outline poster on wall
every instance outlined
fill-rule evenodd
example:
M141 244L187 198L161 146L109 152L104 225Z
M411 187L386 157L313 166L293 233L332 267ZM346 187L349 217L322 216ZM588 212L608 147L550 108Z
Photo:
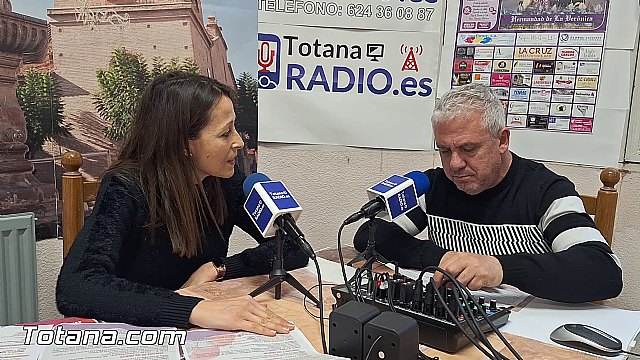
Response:
M428 120L435 104L435 93L441 48L444 7L443 1L405 2L374 1L364 4L356 4L345 0L307 2L298 7L291 5L298 2L258 1L258 71L260 134L260 141L317 144L330 144L403 149L427 149L431 147L431 128Z
M502 100L507 115L506 123L509 128L582 133L592 133L602 66L609 4L609 0L580 0L576 1L554 0L461 0L457 26L452 81L452 87L473 83L480 83L491 87Z

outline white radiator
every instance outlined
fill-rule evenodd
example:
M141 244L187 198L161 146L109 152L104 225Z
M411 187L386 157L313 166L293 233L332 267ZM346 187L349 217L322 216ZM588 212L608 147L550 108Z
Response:
M36 254L35 219L33 212L8 215L0 215L0 326L5 325L37 321L38 317L36 272L37 267Z

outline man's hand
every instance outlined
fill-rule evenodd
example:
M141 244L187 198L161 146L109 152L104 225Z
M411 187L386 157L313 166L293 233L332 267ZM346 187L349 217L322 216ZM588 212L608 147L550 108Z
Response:
M439 267L446 271L458 280L461 284L466 286L471 290L478 290L484 287L494 287L502 284L503 274L503 270L501 264L495 257L462 252L454 252L450 251L443 256L440 262ZM438 286L446 279L442 273L436 272L433 278Z
M191 275L189 279L181 286L181 289L191 286L198 285L208 282L215 281L218 275L218 271L211 261L204 264Z

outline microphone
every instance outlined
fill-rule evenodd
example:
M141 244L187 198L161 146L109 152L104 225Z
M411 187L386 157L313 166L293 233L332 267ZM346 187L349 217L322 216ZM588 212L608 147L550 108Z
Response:
M254 173L246 178L243 184L243 192L247 198L244 205L244 209L264 237L269 237L274 235L279 228L284 234L297 243L300 248L312 259L316 257L315 253L296 224L296 220L300 215L302 209L281 181L272 181L267 175L260 173Z
M347 225L366 217L370 218L384 212L384 216L382 218L388 221L392 221L407 213L418 206L418 198L422 196L428 192L430 185L429 179L422 171L413 171L402 176L394 175L371 187L367 190L370 200L357 212L348 217L342 224Z

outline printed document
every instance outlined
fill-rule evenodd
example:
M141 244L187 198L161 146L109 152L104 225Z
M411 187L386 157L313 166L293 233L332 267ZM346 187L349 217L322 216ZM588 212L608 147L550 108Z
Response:
M304 336L297 328L288 334L279 334L274 337L269 337L246 332L236 332L205 330L188 331L186 344L183 349L186 360L206 359L225 360L252 360L266 358L273 360L292 360L307 359L311 360L344 359L340 357L318 353Z

